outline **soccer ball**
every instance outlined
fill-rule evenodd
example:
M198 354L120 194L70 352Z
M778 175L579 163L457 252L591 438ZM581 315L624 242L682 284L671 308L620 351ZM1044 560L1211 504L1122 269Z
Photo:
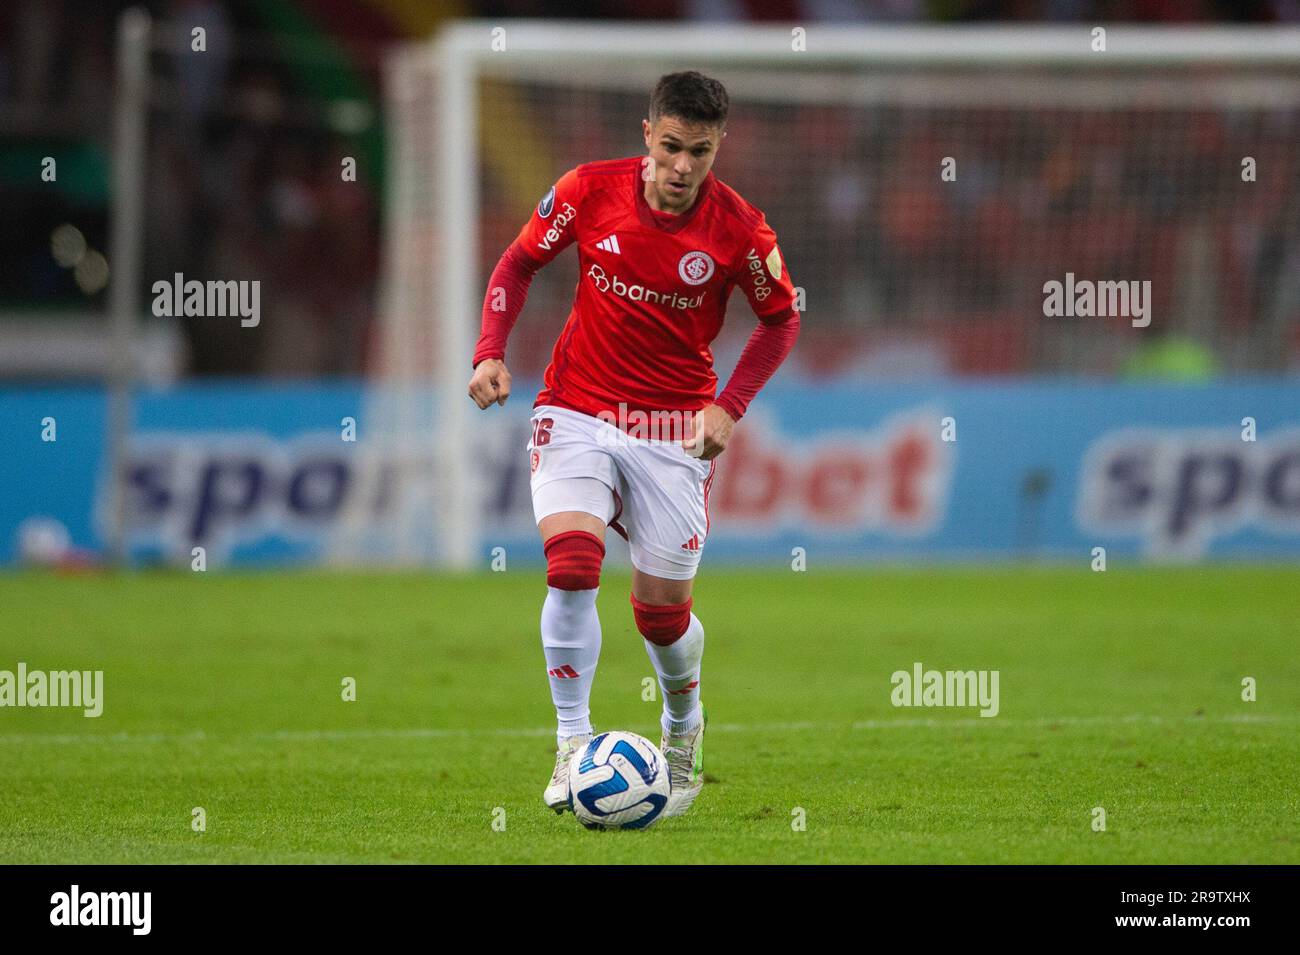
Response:
M668 768L659 750L650 740L631 732L607 732L596 736L584 747L575 751L569 763L570 805L577 819L589 829L645 829L659 818L668 799L671 784Z

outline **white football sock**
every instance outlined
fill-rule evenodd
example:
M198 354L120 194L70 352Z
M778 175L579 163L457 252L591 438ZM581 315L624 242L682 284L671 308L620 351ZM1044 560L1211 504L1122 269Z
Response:
M601 629L596 607L597 589L571 591L548 587L548 593L543 605L540 624L542 640L552 697L557 713L557 742L568 736L591 733L589 700L601 646Z
M700 721L699 697L700 693L699 683L704 642L704 629L698 619L692 612L689 626L682 636L668 646L661 646L646 640L645 647L658 676L664 704L661 722L664 732L680 734L693 729Z

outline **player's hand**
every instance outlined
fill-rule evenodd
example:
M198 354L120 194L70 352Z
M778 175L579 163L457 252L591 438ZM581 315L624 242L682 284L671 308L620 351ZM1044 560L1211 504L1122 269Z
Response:
M477 404L480 409L485 409L495 402L503 406L509 397L511 385L511 376L502 360L496 359L485 359L476 366L468 387L468 394Z
M715 404L710 404L700 411L692 415L693 435L682 442L684 449L692 456L707 460L711 460L721 454L730 439L736 421L721 407Z

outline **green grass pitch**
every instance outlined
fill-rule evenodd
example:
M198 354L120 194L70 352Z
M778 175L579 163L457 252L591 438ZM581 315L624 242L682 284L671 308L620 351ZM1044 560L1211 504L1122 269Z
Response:
M1255 567L1175 569L951 568L755 573L706 568L697 581L695 608L707 631L702 697L710 710L705 789L689 814L641 832L599 833L545 810L539 798L553 761L553 718L536 627L544 585L538 568L475 576L139 574L122 577L0 576L0 669L103 669L106 707L98 720L67 709L0 708L0 861L11 863L218 862L469 862L1300 863L1300 652L1300 568ZM633 625L626 576L606 573L600 597L605 646L592 701L597 729L630 729L656 739L659 704L642 699L650 664ZM1000 713L990 719L969 710L893 707L889 675L917 661L927 668L1000 671ZM1258 700L1242 701L1242 678L1256 679ZM357 701L342 701L343 678L356 678ZM206 812L206 832L190 826L195 806ZM1105 809L1106 831L1093 831L1094 806ZM791 826L801 808L807 828Z

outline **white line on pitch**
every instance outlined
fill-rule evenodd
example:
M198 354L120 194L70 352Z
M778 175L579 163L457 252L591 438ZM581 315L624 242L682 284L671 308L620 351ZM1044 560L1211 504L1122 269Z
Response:
M507 737L551 737L555 730L545 727L524 728L399 728L260 731L210 734L200 730L182 733L24 734L0 734L0 743L80 744L85 743L144 743L229 742L247 738L282 741L342 740L388 738L394 739ZM1001 717L873 719L839 723L818 722L710 723L711 732L790 732L813 731L827 732L913 728L959 728L1004 726L1039 727L1090 725L1220 723L1263 724L1300 722L1300 715L1168 716L1135 714L1126 716L1067 716L1025 719Z

